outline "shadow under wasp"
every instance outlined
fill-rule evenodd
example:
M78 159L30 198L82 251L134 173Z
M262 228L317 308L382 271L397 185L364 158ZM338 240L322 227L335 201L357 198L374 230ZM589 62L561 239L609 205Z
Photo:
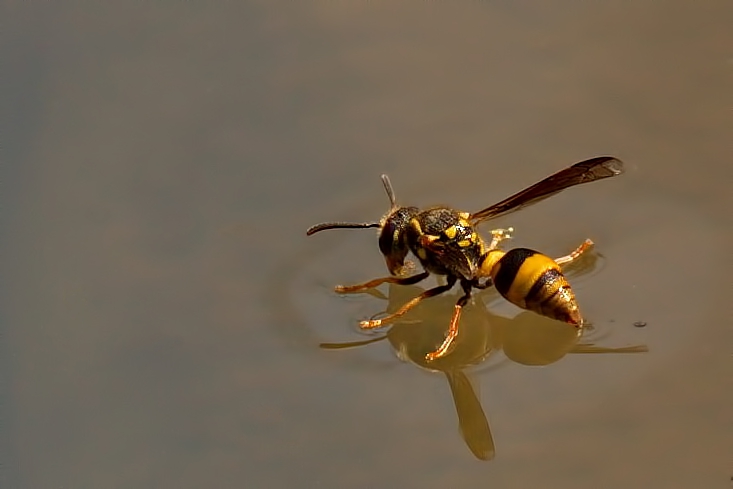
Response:
M432 361L445 355L458 335L461 312L471 297L472 289L484 289L493 285L504 298L522 308L581 328L584 321L571 288L560 267L573 261L594 244L588 239L570 254L554 259L529 248L515 248L504 252L498 244L511 237L512 228L492 230L492 240L487 244L474 229L478 224L535 203L570 187L618 175L623 172L623 163L614 157L602 156L576 163L493 205L474 213L462 212L449 207L439 206L422 209L412 206L398 206L388 175L381 176L390 204L390 210L380 221L360 223L342 222L328 222L315 225L306 231L309 236L323 230L345 228L379 228L379 247L391 275L350 286L338 285L335 290L341 293L361 292L384 283L413 285L433 274L445 277L445 283L427 290L385 317L361 321L360 327L366 329L376 328L393 322L425 299L444 293L459 283L464 293L456 302L445 339L436 350L427 354L425 359ZM404 276L405 260L409 251L417 257L424 271L411 276Z

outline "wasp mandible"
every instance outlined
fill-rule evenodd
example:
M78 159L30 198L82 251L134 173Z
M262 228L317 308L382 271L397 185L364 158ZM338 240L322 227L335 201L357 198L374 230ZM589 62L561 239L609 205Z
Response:
M504 251L499 248L500 243L511 236L512 228L492 230L492 239L487 245L475 230L478 224L535 203L570 187L619 175L623 172L623 163L614 157L602 156L580 162L551 175L537 183L489 207L474 213L463 212L447 207L440 206L421 209L415 206L398 206L388 175L382 175L382 181L390 203L390 211L378 222L353 223L347 222L329 222L316 225L307 230L307 236L328 229L353 228L379 228L379 247L391 275L355 285L334 287L340 293L358 292L386 283L409 285L418 283L433 274L445 277L445 283L425 291L388 316L359 322L364 329L376 328L388 324L403 315L423 300L445 292L459 283L464 293L457 301L445 340L437 349L426 356L429 361L444 356L457 336L461 310L471 297L472 288L483 289L493 285L504 298L522 308L581 328L583 321L573 292L560 267L572 261L594 244L588 239L568 255L555 259L533 250L520 248ZM424 271L411 276L402 276L405 265L405 259L410 252L417 257Z

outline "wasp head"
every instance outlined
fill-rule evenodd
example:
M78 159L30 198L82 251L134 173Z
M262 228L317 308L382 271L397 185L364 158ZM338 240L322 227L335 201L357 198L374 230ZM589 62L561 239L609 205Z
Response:
M379 235L379 247L382 254L384 255L387 267L390 273L394 275L399 274L404 265L405 258L409 251L409 247L406 238L406 231L412 218L420 211L415 207L399 207L388 214L383 220Z

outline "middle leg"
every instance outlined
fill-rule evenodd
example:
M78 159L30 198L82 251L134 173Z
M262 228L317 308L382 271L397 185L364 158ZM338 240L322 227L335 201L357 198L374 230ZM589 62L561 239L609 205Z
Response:
M459 323L463 306L465 306L470 298L472 285L470 281L462 280L461 285L464 291L464 295L460 297L454 307L454 313L450 323L448 332L445 339L438 349L426 355L426 360L432 361L445 355L456 338L457 338L459 330Z
M365 320L360 322L360 327L364 329L371 329L380 327L391 322L407 313L411 309L418 305L423 300L438 295L451 289L455 284L458 279L454 276L448 276L446 284L434 287L425 291L405 304L395 312L379 319Z
M492 236L492 240L487 248L490 250L496 249L501 242L507 239L511 239L514 231L514 227L508 227L510 228L502 229L503 228L491 230L490 233Z

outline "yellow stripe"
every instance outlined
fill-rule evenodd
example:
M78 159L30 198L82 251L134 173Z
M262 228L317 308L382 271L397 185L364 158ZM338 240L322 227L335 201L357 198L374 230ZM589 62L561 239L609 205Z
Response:
M494 268L499 260L506 254L503 250L496 249L488 252L481 265L478 276L481 277L492 277L493 279L494 273L493 275ZM498 272L498 267L496 271Z
M523 262L513 280L506 297L509 301L521 307L526 308L526 304L525 299L532 287L543 274L548 270L553 269L557 269L558 265L548 256L539 253L529 257Z

